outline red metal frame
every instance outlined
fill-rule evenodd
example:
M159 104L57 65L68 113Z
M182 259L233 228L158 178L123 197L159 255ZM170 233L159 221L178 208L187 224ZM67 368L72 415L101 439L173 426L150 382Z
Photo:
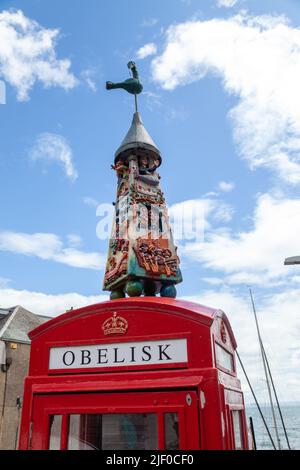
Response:
M38 449L47 450L49 446L49 419L51 415L62 415L62 421L60 441L61 445L61 450L67 450L69 415L73 414L136 413L154 413L158 415L158 442L159 450L165 450L164 421L164 413L178 412L179 423L180 449L199 449L199 429L197 409L197 392L189 390L186 391L134 393L133 392L125 394L117 393L78 394L73 401L70 396L54 394L52 395L39 395L35 396L33 408L33 420L35 421L33 437L31 444L31 449ZM187 405L186 400L187 393L191 396L192 401L191 405ZM192 433L187 431L193 429Z
M248 447L244 405L240 383L236 376L236 370L232 371L217 366L215 359L215 346L216 342L233 356L235 366L235 357L236 342L229 322L224 312L188 302L165 298L144 297L121 299L82 308L62 315L38 327L29 334L32 341L29 374L25 382L19 448L24 450L30 448L30 429L33 422L32 444L34 448L47 447L48 443L46 430L45 411L37 411L37 403L45 401L45 405L52 407L57 399L63 416L62 423L63 433L61 439L61 449L67 449L66 435L68 427L68 407L80 406L82 396L89 397L101 396L112 397L121 392L123 399L126 395L132 400L130 406L140 406L144 410L149 396L164 394L165 400L175 396L180 397L189 393L193 394L193 406L189 409L193 416L188 427L188 432L195 440L191 443L180 442L181 448L212 449L233 449L234 445L231 411L236 405L242 412L242 428L244 447ZM52 347L105 344L178 339L187 338L187 362L182 363L144 364L124 367L118 366L101 368L49 370L49 354ZM126 319L128 330L123 334L104 335L102 324L115 313ZM160 429L159 446L163 449L163 414L170 406L164 402L158 415ZM182 435L186 434L183 430L188 425L181 419ZM82 402L82 411L86 412L87 406Z

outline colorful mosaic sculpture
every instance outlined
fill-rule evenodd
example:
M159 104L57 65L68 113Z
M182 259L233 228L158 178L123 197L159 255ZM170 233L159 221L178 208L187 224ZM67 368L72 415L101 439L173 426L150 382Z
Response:
M104 282L104 290L110 291L113 299L123 297L127 294L131 296L160 294L167 297L176 297L176 290L174 285L182 281L177 250L174 244L164 195L160 187L160 177L157 170L161 163L161 156L160 152L145 128L138 110L134 114L132 124L125 138L115 155L115 161L112 169L116 171L118 181L115 214L110 242Z

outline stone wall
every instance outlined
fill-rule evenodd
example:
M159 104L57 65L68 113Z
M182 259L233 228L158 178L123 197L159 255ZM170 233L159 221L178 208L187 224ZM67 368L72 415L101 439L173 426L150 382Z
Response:
M18 409L17 404L17 396L23 397L23 388L24 380L28 372L30 349L30 344L10 343L6 343L7 357L12 359L12 362L7 372L0 371L0 450L16 450L21 410Z

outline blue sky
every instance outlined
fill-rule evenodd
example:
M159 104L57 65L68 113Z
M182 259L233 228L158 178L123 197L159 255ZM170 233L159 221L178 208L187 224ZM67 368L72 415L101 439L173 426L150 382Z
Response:
M104 86L106 80L122 80L128 76L126 65L129 59L136 60L146 92L140 97L139 106L146 128L162 152L161 183L173 216L186 213L188 207L205 211L204 243L193 240L178 240L184 281L178 288L178 296L224 309L233 323L240 349L246 359L249 370L256 374L258 355L247 287L251 285L258 303L267 348L273 356L273 367L277 374L284 374L290 393L282 392L282 400L299 400L299 375L294 372L300 364L299 309L300 270L283 266L284 257L300 254L300 192L300 89L300 6L298 0L118 0L114 2L73 0L27 0L23 1L0 1L0 78L6 89L6 104L0 104L0 222L0 306L20 304L37 313L55 315L68 309L105 299L102 289L103 269L108 242L97 237L97 205L115 200L116 178L110 168L114 153L130 126L133 109L132 97L119 90L108 93ZM282 362L289 365L282 371Z

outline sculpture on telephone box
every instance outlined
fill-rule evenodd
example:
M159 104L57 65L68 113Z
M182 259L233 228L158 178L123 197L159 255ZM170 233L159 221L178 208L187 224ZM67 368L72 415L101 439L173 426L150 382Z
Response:
M126 294L132 296L146 295L154 296L159 293L165 297L176 297L176 284L182 281L176 247L174 243L164 195L160 187L160 177L157 170L161 163L161 153L145 128L137 108L137 94L143 90L135 64L131 61L128 66L134 77L121 83L114 84L107 82L106 89L121 88L135 95L135 103L136 107L131 126L115 155L115 160L112 168L117 174L117 195L115 205L115 214L110 241L104 281L104 290L111 291L111 299L123 298Z

